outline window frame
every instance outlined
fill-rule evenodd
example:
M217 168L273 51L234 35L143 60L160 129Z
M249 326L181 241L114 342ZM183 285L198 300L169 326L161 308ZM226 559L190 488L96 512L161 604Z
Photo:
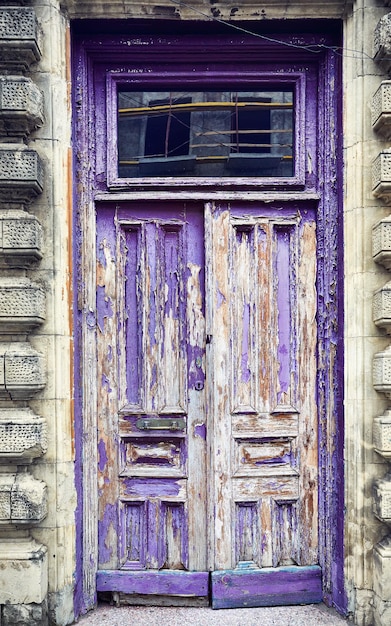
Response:
M106 78L106 100L107 124L106 129L107 141L107 186L110 190L131 189L170 189L174 187L191 188L249 189L253 188L304 189L306 182L305 160L306 146L305 120L306 116L306 76L304 71L282 71L278 74L251 70L240 75L229 71L209 72L197 70L185 73L173 70L162 72L152 68L148 73L108 71ZM129 178L121 178L118 173L118 125L117 121L118 109L118 90L132 88L128 91L171 91L193 91L210 89L211 84L215 90L226 89L238 91L292 89L293 95L293 120L294 160L293 175L288 177L227 176L219 177L166 176Z

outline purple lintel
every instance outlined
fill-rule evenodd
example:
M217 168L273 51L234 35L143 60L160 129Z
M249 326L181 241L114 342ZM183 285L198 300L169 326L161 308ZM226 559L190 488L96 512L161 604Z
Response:
M153 571L141 571L133 572L117 570L103 570L97 572L97 591L112 591L121 592L127 594L160 595L195 597L208 597L209 572L193 572L165 570Z
M292 566L293 567L270 568L255 570L228 570L212 572L211 577L212 609L227 608L239 608L263 606L275 606L318 603L322 601L322 585L321 568L317 566L306 566L302 567Z

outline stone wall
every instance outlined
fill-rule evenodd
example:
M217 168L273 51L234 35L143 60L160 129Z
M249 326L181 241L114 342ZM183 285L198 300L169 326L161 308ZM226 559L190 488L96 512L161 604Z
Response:
M67 23L59 11L58 2L6 2L0 8L0 606L0 623L4 626L11 624L68 624L73 619L74 524L76 501L74 496L71 367L72 358L70 236L71 195L70 178L70 122L69 83L66 73L69 66L66 42Z

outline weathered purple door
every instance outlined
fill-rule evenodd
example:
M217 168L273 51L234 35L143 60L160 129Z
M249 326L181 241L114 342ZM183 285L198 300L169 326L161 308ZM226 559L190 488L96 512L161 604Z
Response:
M208 599L210 571L213 607L320 601L321 597L320 569L318 565L316 354L316 241L315 214L311 207L224 203L185 204L159 202L97 205L97 236L98 372L99 388L99 554L98 589L122 592L137 603L143 595L153 595L154 601L183 596L188 603Z
M204 219L202 206L165 204L138 205L98 206L97 235L97 301L99 313L98 332L99 426L99 567L100 571L98 586L135 595L208 597L207 554L207 455L205 393L204 249Z
M316 240L315 213L312 209L254 204L238 206L220 202L206 205L210 259L208 264L209 306L207 311L212 343L210 363L211 450L213 473L210 491L213 495L213 520L212 603L215 608L319 601L321 597L321 572L318 566L318 422L316 400Z

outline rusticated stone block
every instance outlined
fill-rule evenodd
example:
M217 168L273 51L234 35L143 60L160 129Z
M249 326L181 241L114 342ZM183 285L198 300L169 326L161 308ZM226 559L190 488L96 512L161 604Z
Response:
M30 537L7 538L3 537L0 543L0 604L13 606L18 605L41 604L45 599L47 593L48 583L47 550L44 545L39 544ZM28 620L25 624L31 624Z
M391 524L391 473L388 473L385 477L375 482L374 487L374 498L373 509L376 516L384 523Z
M373 162L372 171L372 190L375 196L381 198L387 204L391 202L391 150L383 150Z
M38 26L35 11L30 7L4 7L0 9L0 69L7 69L28 70L31 64L40 60L41 54L38 38Z
M47 516L47 487L44 482L36 479L27 473L0 473L0 526L10 526L14 525L23 526L31 526L42 521Z
M29 332L35 327L43 323L45 316L45 294L42 288L38 285L25 278L8 278L0 277L0 334L5 334L23 332Z
M45 386L45 372L43 355L33 350L28 343L20 342L5 342L0 344L0 397L14 400L29 399Z
M375 592L383 601L391 601L391 537L386 537L374 547L374 588Z
M36 415L28 408L13 409L0 409L0 463L16 463L20 464L29 463L35 458L42 456L47 450L47 424L45 419Z
M17 267L27 267L42 258L42 229L40 224L35 216L19 210L12 210L8 211L0 211L0 268Z
M374 294L373 301L373 319L375 324L379 327L385 329L388 334L391 334L391 281L390 281ZM0 295L1 293L1 282L0 284Z
M46 601L40 604L16 604L18 605L8 604L4 605L2 613L2 618L0 626L48 626L48 616L47 603Z
M386 139L391 139L391 81L383 81L374 95L372 103L372 121L373 129Z
M382 68L384 72L389 73L391 66L391 14L387 14L380 19L375 30L374 37L374 48L375 54L374 59Z
M0 78L0 137L10 138L14 139L25 138L33 130L43 124L43 96L41 92L31 79L20 76L4 76Z
M30 526L32 524L41 522L47 515L47 486L43 481L33 478L29 473L16 474L14 485L11 492L11 518L13 523L26 525Z
M10 207L18 203L30 203L36 196L42 192L44 177L42 162L38 154L34 151L19 145L13 145L3 144L0 148L0 203Z
M391 459L391 411L389 410L382 416L374 418L373 431L373 444L376 452L383 456L384 458Z
M391 397L391 345L387 349L382 352L375 354L373 361L373 384L375 389L380 392L384 393L387 397Z
M374 226L372 231L373 253L374 261L382 265L388 269L391 269L391 217L386 217Z

